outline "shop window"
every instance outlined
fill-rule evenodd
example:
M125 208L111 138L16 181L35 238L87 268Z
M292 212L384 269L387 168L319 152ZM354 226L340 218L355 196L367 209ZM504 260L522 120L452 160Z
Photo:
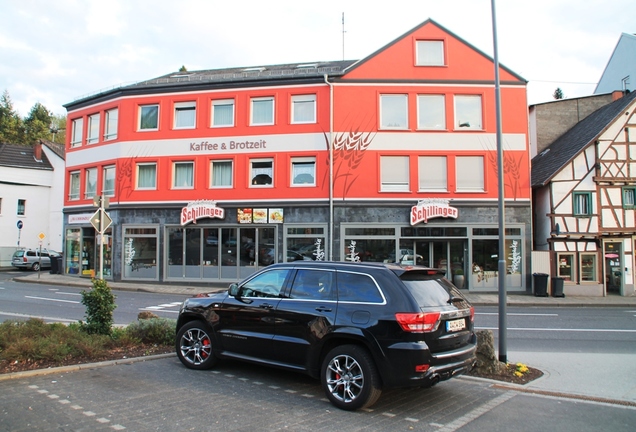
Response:
M396 239L372 239L350 238L345 238L345 245L343 249L343 253L344 261L363 262L394 262L395 258L396 243Z
M580 259L580 282L598 282L597 275L596 254L581 254Z
M304 157L302 158L292 158L291 165L292 186L315 186L316 166L315 157Z
M26 213L26 200L24 199L18 199L17 204L17 215L20 216L24 216Z
M316 95L296 95L291 97L292 109L292 116L291 123L316 123Z
M230 127L234 125L234 99L226 99L224 100L218 100L212 101L212 127Z
M111 140L117 138L118 120L118 109L114 108L106 111L105 116L105 123L104 140Z
M173 188L178 189L189 189L193 188L194 168L194 162L175 162L173 165Z
M78 171L70 173L69 184L69 200L79 200L80 192L80 173L81 172Z
M83 118L73 119L72 122L71 143L71 147L75 147L80 146L82 142L83 128Z
M416 66L441 66L445 65L444 52L444 41L427 40L425 41L416 41Z
M485 183L484 174L484 160L483 156L456 156L456 184L457 192L483 192Z
M274 97L265 97L263 98L255 98L251 99L251 125L274 125Z
M222 160L220 161L214 160L210 162L211 178L211 188L225 188L232 187L233 183L233 162L230 160Z
M455 98L455 129L463 130L465 129L482 130L482 97L479 95L457 95Z
M137 189L156 189L156 163L141 163L137 165Z
M380 95L380 129L398 129L403 130L408 128L408 95Z
M445 95L418 95L417 101L418 117L418 129L425 130L442 130L446 129L445 106Z
M260 159L258 160L252 160L251 163L250 170L251 186L273 186L273 160L269 159L268 160Z
M144 226L146 227L124 227L123 250L122 254L124 263L123 274L123 279L139 279L154 280L158 279L158 268L157 264L158 256L158 251L157 246L158 242L157 233L157 228Z
M194 128L196 121L196 102L179 102L174 104L174 129Z
M327 230L325 226L310 226L301 225L297 226L287 226L285 243L286 249L286 261L308 261L310 260L323 261L327 259L327 254L325 249L326 245L326 234Z
M143 105L139 107L139 130L158 130L159 108L159 104L153 104L151 105Z
M115 166L109 166L103 168L103 181L102 194L106 196L114 196L115 192L114 187L115 189L115 178L116 170Z
M574 254L562 254L558 254L558 267L557 271L559 276L567 281L572 281L575 273L574 262Z
M447 156L419 156L418 161L419 189L420 192L448 192L447 179Z
M409 181L409 156L381 156L380 160L381 190L383 192L409 192L410 188Z
M628 209L632 209L636 208L636 187L624 187L622 191L623 193L623 208Z
M97 143L99 139L100 117L99 113L88 116L88 131L87 144Z
M573 212L574 216L584 217L592 215L592 192L573 192L572 196L573 202Z
M96 195L97 177L97 169L95 168L85 169L85 191L84 198L87 199L94 197Z

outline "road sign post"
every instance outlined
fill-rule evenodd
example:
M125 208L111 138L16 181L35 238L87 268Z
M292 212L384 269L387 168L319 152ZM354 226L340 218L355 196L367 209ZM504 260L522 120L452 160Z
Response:
M104 208L108 206L108 197L96 196L94 199L94 204L98 205L99 209L95 213L90 219L90 222L97 232L98 231L100 236L99 247L99 279L103 281L103 275L104 255L103 251L104 245L104 232L112 224L112 220Z

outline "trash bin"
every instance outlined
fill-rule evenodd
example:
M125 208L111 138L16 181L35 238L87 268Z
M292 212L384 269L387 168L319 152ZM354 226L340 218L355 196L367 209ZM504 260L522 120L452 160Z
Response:
M565 297L564 293L563 292L564 282L564 278L558 277L552 277L551 281L552 285L552 296L555 297Z
M549 276L548 274L540 273L533 273L534 296L546 297L548 296L547 289L547 283Z
M62 257L60 256L55 256L57 257L52 257L50 258L51 262L51 265L50 274L62 274Z

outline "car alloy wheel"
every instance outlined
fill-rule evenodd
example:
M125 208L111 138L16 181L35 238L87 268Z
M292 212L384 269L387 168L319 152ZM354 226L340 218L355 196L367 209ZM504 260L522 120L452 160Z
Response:
M216 359L212 351L212 339L202 322L194 321L183 326L179 331L177 338L177 346L176 348L178 356L182 363L189 368L196 369L206 369L210 368L216 363Z

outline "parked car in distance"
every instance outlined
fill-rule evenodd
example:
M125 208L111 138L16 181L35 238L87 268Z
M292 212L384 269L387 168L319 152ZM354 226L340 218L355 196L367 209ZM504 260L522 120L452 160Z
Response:
M31 269L38 272L41 269L46 269L51 268L51 257L57 257L62 256L57 252L44 249L22 249L14 252L12 258L11 265L19 269ZM41 256L39 255L41 250Z
M177 322L176 352L182 363L190 369L209 369L220 359L234 359L301 372L319 379L329 400L338 408L352 410L369 407L379 399L382 389L398 387L427 387L469 371L474 366L477 343L474 331L474 309L455 286L445 278L440 270L414 266L402 266L398 264L309 261L295 261L270 265L239 283L232 284L227 291L199 295L186 300L181 307Z

